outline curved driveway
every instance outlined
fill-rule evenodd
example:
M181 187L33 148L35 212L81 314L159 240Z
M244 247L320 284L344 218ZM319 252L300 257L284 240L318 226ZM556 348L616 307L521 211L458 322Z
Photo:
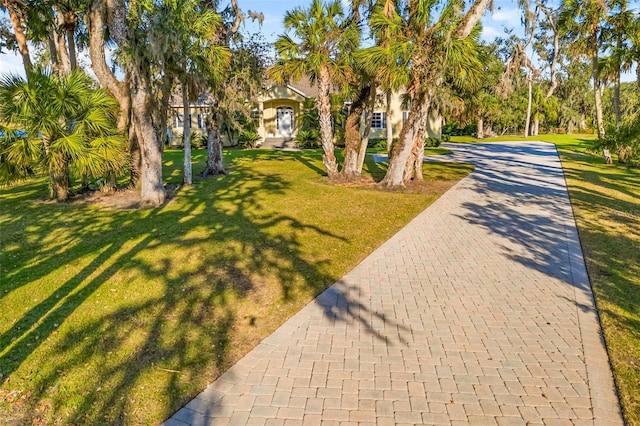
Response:
M493 144L447 145L454 153L445 160L474 163L477 169L434 203L366 259L287 322L164 424L169 425L200 424L305 424L479 424L573 424L622 425L622 421L560 162L554 145L538 142Z

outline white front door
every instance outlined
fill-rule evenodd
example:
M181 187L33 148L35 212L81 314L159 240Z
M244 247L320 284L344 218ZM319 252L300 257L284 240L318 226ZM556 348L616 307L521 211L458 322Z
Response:
M276 137L291 137L293 133L293 125L294 121L293 112L293 108L289 107L278 107L276 110L277 119L276 126Z

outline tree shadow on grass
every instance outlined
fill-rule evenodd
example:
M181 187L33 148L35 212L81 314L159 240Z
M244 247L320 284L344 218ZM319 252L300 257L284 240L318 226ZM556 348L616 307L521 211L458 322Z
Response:
M6 303L26 286L45 283L47 290L33 295L39 300L24 311L11 311L14 322L5 316L0 338L1 417L18 422L35 421L92 424L152 423L164 420L250 349L298 308L338 279L327 269L325 258L310 256L303 246L303 240L322 237L334 244L349 243L346 237L290 215L263 208L272 196L285 196L291 183L285 177L263 174L255 168L239 167L226 178L194 185L194 194L182 196L160 209L125 212L56 204L37 205L21 200L2 216L10 223L29 222L29 227L12 235L24 239L6 243L16 255L31 247L19 258L5 263L9 276L1 278L0 294ZM339 317L343 320L354 315L353 301Z

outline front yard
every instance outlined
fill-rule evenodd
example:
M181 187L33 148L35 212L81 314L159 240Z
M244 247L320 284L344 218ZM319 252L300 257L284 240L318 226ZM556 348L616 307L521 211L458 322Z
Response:
M47 190L44 178L0 190L0 418L10 423L111 424L157 424L162 422L323 289L328 287L472 169L466 165L426 165L425 176L429 183L418 191L395 193L355 187L332 186L324 183L319 152L287 153L272 151L226 151L225 158L231 173L226 177L195 181L193 188L179 189L175 198L162 208L147 210L121 210L80 203L58 204L41 199ZM165 174L168 185L181 183L181 152L171 150L165 154ZM206 153L197 150L194 157L194 172L201 170ZM384 164L367 163L368 173L379 176L384 172Z

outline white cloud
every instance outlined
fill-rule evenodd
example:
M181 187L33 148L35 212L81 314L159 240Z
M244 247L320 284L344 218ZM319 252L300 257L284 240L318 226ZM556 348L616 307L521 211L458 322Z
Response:
M499 9L494 12L491 16L491 20L498 22L503 23L503 25L509 28L515 28L521 26L521 11L517 8L512 8L510 9Z
M481 34L481 38L486 41L492 41L496 38L503 35L504 33L502 29L491 26L483 26L482 32Z

